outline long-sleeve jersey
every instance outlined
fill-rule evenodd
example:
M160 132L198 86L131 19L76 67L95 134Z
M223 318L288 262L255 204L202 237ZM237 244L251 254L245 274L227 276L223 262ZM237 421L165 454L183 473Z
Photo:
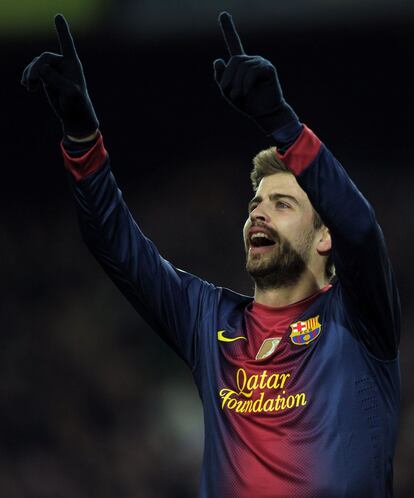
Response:
M143 234L132 216L115 181L101 136L91 149L80 157L72 157L63 149L65 166L75 199L83 239L102 267L135 309L190 367L203 404L205 428L205 442L199 498L292 498L391 497L394 453L398 420L400 389L398 354L400 323L400 304L395 278L382 232L373 209L332 154L310 129L304 125L300 134L280 157L293 173L331 234L336 277L331 283L312 296L288 306L273 308L256 303L253 298L215 285L177 268L161 256L152 241Z

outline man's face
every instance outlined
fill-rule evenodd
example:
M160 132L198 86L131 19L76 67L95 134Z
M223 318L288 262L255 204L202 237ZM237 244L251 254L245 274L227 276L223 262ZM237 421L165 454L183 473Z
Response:
M313 224L314 214L312 206L307 195L298 184L293 174L286 172L281 172L263 178L260 183L255 196L249 204L249 217L245 224L243 232L246 255L246 269L255 282L257 287L262 289L284 287L294 284L306 269L310 259L316 251L314 247L315 231Z

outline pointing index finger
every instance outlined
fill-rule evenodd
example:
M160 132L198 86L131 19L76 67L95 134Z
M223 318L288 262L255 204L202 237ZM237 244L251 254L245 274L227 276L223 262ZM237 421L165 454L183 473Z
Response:
M227 46L230 56L239 55L244 55L245 53L231 15L226 12L222 12L219 16L219 23Z
M67 22L65 18L62 14L57 14L55 17L55 25L58 37L61 53L64 56L76 56L76 51L71 33Z

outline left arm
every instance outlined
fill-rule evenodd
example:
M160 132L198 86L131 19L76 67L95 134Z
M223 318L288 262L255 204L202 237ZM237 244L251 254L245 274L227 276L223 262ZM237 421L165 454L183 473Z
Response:
M333 155L311 130L304 126L299 136L284 154L279 154L280 158L293 173L302 189L306 192L313 206L329 229L332 240L332 252L336 273L343 292L345 303L356 312L360 322L356 333L369 351L377 357L383 359L391 359L397 356L400 334L400 301L394 273L389 257L383 233L379 225L372 207L350 178L345 170Z
M246 56L230 14L222 13L219 20L230 56L227 64L220 58L214 64L216 80L224 97L234 107L251 118L277 144L279 157L295 176L300 186L307 194L313 206L331 232L333 260L346 306L357 314L359 321L354 332L372 354L381 359L393 359L397 356L400 331L400 302L394 274L388 255L383 233L376 219L373 208L357 188L344 169L320 140L310 129L300 123L298 117L284 99L276 71L273 65L261 56Z

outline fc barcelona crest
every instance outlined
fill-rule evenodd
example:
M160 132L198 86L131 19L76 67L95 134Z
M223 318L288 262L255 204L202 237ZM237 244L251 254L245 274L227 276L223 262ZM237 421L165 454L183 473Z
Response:
M321 331L321 325L319 321L319 315L316 316L303 321L293 322L295 323L290 324L291 330L290 337L292 342L297 345L307 345L318 337Z

